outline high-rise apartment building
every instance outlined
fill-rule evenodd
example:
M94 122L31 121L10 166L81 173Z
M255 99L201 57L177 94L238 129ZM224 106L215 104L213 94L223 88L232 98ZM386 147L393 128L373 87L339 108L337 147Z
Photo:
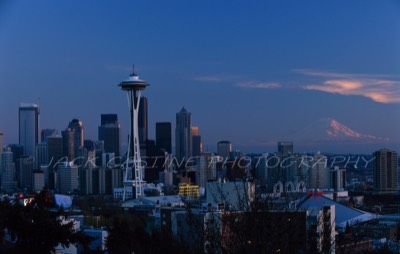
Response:
M35 148L36 144L40 141L39 122L39 116L40 112L39 110L39 106L35 104L30 104L22 103L19 108L19 144L23 146L24 151L24 155L35 157Z
M180 112L176 114L176 126L175 137L176 143L175 141L176 151L176 157L180 160L187 159L192 156L192 132L191 113L187 112L187 110L183 107Z
M373 153L374 158L373 163L373 172L374 186L374 190L379 193L398 193L398 156L397 152L387 149L381 149Z
M104 151L107 153L114 153L115 156L118 157L120 156L120 123L119 125L117 114L102 114L101 117L101 124L98 128L98 139L104 141Z
M163 150L171 154L172 152L172 146L171 127L171 123L169 122L159 122L157 123L156 124L156 145L159 150Z

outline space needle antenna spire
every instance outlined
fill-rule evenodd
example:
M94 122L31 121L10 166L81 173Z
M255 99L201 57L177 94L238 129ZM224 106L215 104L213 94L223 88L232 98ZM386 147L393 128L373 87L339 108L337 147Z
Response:
M130 114L130 129L128 142L128 146L127 157L124 168L125 168L124 183L124 190L123 201L125 201L125 191L128 186L132 186L135 190L135 198L143 197L143 189L144 179L143 181L144 168L141 162L139 137L138 130L138 116L141 94L142 90L144 90L149 85L146 81L139 79L139 77L134 71L134 65L132 65L132 73L127 80L123 81L119 84L122 90L126 91L127 94L128 106Z

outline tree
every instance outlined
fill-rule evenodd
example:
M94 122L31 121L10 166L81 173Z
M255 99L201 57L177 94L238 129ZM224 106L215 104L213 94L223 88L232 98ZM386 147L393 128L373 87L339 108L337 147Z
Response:
M108 229L109 234L106 243L109 253L126 254L136 253L134 254L150 253L155 254L160 253L170 253L181 254L193 253L192 251L181 244L168 232L162 232L159 230L153 230L150 233L145 230L145 218L139 217L133 214L127 213L119 213L114 216L112 220L112 225Z
M306 211L301 211L293 206L286 198L282 203L278 202L271 196L262 196L253 192L251 187L247 186L247 182L233 184L234 191L226 191L225 187L220 183L215 183L213 188L217 190L211 194L214 200L221 205L224 209L218 211L214 210L210 207L205 211L193 209L187 203L187 224L189 227L183 233L186 237L190 236L190 238L185 240L186 244L193 243L191 246L194 253L278 253L306 253L307 231L307 216Z
M129 254L133 253L144 253L146 249L146 245L149 241L149 237L147 233L144 228L144 222L137 217L122 213L117 215L113 219L112 226L108 228L108 237L106 241L106 246L110 253L119 253L123 254L125 253Z
M35 196L35 200L26 206L21 205L17 203L13 205L9 203L1 202L0 209L1 220L0 229L7 228L11 235L18 253L50 253L55 251L55 247L59 244L66 246L80 242L87 242L89 239L85 237L79 232L75 232L73 222L65 223L63 224L59 218L60 213L50 211L46 206L46 202L44 202L43 197L46 197L45 193L41 193Z

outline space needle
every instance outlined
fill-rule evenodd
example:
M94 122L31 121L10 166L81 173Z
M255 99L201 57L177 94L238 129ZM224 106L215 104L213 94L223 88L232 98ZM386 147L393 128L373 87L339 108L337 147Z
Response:
M138 198L143 195L143 183L144 185L143 176L144 170L141 162L140 149L138 129L138 115L140 102L141 92L149 85L145 80L140 80L138 75L134 71L134 67L132 73L127 80L123 81L119 85L122 90L126 91L127 93L128 106L130 111L130 131L128 145L127 157L125 165L124 188L124 194L123 199L125 202L125 191L128 186L134 186L136 195L135 198ZM132 176L132 168L134 168L134 176ZM133 181L132 181L131 177L134 177Z

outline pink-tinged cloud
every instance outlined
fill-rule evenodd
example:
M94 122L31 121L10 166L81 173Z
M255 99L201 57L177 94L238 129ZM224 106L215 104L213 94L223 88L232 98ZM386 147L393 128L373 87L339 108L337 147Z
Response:
M378 78L384 75L364 75L335 73L311 71L302 71L301 73L305 75L319 77L328 79L319 84L307 85L302 88L309 90L315 90L330 93L345 95L363 96L379 103L400 103L400 81Z
M242 82L235 85L238 87L253 89L272 89L279 88L282 86L278 83L269 83L259 82L250 81L246 82Z

